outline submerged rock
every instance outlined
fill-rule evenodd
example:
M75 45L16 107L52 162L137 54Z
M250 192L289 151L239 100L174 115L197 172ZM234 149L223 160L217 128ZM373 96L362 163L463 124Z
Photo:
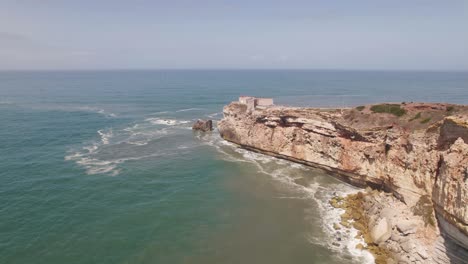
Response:
M199 119L193 124L192 129L195 130L199 130L205 132L214 130L213 129L212 120L203 120Z

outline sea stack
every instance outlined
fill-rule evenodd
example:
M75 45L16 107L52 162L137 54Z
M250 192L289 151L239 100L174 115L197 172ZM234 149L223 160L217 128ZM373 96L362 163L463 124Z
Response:
M463 258L468 256L468 106L437 103L387 103L339 109L300 108L275 106L271 104L258 107L250 97L241 97L238 102L233 102L223 108L224 118L217 124L220 135L226 140L250 150L308 165L322 169L350 184L385 192L395 198L401 207L400 211L411 214L400 218L386 215L378 219L369 215L365 216L372 237L371 244L382 247L395 260L400 261L402 257L401 252L408 254L415 248L428 253L421 258L426 261L437 263L443 254L433 248L440 247L440 238L444 237L456 242L462 249ZM415 247L410 249L393 248L382 242L391 241L390 230L396 230L403 236L413 240ZM386 202L397 203L392 199L378 198L380 205L374 208L364 208L362 212L369 214L380 212L386 208L392 208ZM358 203L368 206L372 204L365 195L359 199L368 199ZM381 197L374 193L372 197Z
M195 130L199 130L205 132L214 130L213 129L212 120L203 120L199 119L193 124L192 129Z

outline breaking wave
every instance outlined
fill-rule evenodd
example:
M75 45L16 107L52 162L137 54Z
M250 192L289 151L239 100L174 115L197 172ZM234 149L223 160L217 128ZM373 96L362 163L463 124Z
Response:
M87 174L99 174L118 175L121 171L119 165L127 161L137 160L154 157L172 155L188 149L194 146L186 143L182 143L173 145L167 144L159 145L158 140L164 137L177 136L181 128L186 128L181 125L191 122L185 120L167 119L149 118L121 129L101 129L97 131L98 139L88 144L77 149L72 150L63 158L68 161L73 161L85 169Z
M218 112L214 113L205 115L209 118L218 118L222 117L223 112L222 114L222 112Z
M112 175L117 175L120 171L115 169L119 161L110 161L100 160L94 157L93 157L97 151L99 147L98 143L95 144L88 146L83 147L82 150L65 156L65 160L70 161L74 161L85 168L87 174L109 173Z
M74 161L78 164L82 166L86 169L86 173L90 175L97 174L110 174L111 176L115 176L119 174L121 170L117 168L118 165L126 161L139 160L152 157L163 156L161 155L167 156L163 153L158 153L133 157L120 158L116 159L106 160L102 160L96 157L93 157L93 154L96 154L98 147L94 145L93 147L83 147L84 150L88 150L88 152L77 152L73 154L65 156L65 160Z
M67 109L70 111L80 111L91 112L103 115L103 116L111 118L117 117L117 115L115 113L109 112L101 108L88 106L81 106L75 107L73 106Z
M200 111L205 109L199 108L188 108L186 109L182 109L174 111L176 112L180 112L195 111Z
M355 258L359 259L361 263L374 263L374 258L370 252L365 250L356 249L357 244L367 245L362 238L358 239L356 237L358 230L353 227L349 228L343 228L340 230L335 230L334 223L339 223L341 220L341 215L346 211L340 208L335 208L331 206L329 202L332 197L337 196L344 196L358 192L360 190L356 188L343 183L335 184L327 188L323 187L318 183L308 186L309 191L314 194L315 201L317 202L321 219L321 225L328 239L324 241L321 241L312 236L308 237L309 242L320 245L324 245L337 252L345 251Z
M248 163L256 167L258 172L267 175L280 182L286 187L294 189L298 196L290 197L277 197L280 199L310 199L316 203L320 217L320 222L323 232L327 239L321 239L311 234L307 236L308 241L314 244L323 246L337 252L346 252L352 257L357 259L362 263L374 263L374 258L370 252L363 250L356 249L356 245L360 243L366 245L362 239L356 239L357 230L351 227L347 233L345 230L338 231L333 228L333 223L339 223L341 219L340 216L344 213L343 209L333 207L328 203L333 196L344 196L359 191L359 189L344 183L323 183L323 178L329 178L319 171L304 165L239 148L235 144L225 141L218 136L205 139L206 144L213 146L221 154L221 158L226 161ZM317 211L314 209L309 213L315 215ZM307 177L307 175L315 175L312 177Z
M86 173L91 175L100 174L115 176L122 172L122 163L129 161L177 155L192 148L198 144L213 146L219 153L219 158L230 162L247 163L254 167L257 172L272 178L283 186L294 190L295 195L276 197L280 199L308 199L317 205L314 210L306 214L305 218L310 218L314 221L319 221L326 239L321 239L311 234L306 234L308 242L328 248L337 252L344 252L364 263L373 263L373 257L369 252L359 250L355 248L358 243L365 245L364 241L354 239L358 231L352 228L347 232L334 230L333 223L339 222L343 209L333 208L328 202L334 195L344 195L358 191L358 189L339 182L333 183L327 182L322 179L319 172L315 173L314 169L307 166L246 150L224 140L216 133L197 133L193 134L199 139L194 143L190 141L161 145L158 140L164 137L170 137L178 133L187 134L180 128L185 128L190 121L168 118L148 118L120 129L102 129L97 131L97 139L93 142L84 146L77 150L71 151L65 156L65 160L74 162L85 169ZM320 221L315 217L317 211L320 216ZM309 178L305 175L314 175Z
M108 132L103 132L102 130L98 130L97 132L100 136L101 138L101 142L106 145L109 144L109 140L113 135L112 130L111 130Z
M158 125L174 126L184 124L190 123L190 121L184 120L169 119L159 118L148 118L144 120L147 121L153 124Z

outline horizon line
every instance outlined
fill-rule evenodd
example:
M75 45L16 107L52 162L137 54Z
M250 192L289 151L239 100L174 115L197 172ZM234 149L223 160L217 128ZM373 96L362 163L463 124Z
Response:
M124 71L331 71L329 72L336 71L363 71L386 72L458 72L462 73L464 72L468 72L468 69L364 69L354 69L338 68L334 69L328 68L88 68L65 69L55 68L51 68L49 69L0 69L0 72L101 72Z

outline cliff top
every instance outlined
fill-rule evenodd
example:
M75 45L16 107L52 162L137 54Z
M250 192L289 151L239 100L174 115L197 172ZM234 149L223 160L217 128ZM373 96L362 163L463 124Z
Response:
M410 130L415 130L426 129L432 125L441 121L446 117L451 116L455 116L463 120L468 120L468 105L459 105L439 103L410 103L392 104L386 103L384 104L377 104L365 106L360 106L352 109L348 109L343 112L342 119L346 124L357 129L362 129L371 125L387 126L394 125Z
M441 103L406 103L388 103L365 105L352 108L311 108L297 107L275 106L260 110L256 110L252 115L261 116L279 116L295 118L309 119L328 121L335 121L343 125L351 127L357 130L372 130L397 126L409 131L418 130L424 130L441 121L448 116L452 116L458 122L463 122L468 124L468 105L461 105ZM234 102L227 106L231 111L238 112L243 110L242 104Z

